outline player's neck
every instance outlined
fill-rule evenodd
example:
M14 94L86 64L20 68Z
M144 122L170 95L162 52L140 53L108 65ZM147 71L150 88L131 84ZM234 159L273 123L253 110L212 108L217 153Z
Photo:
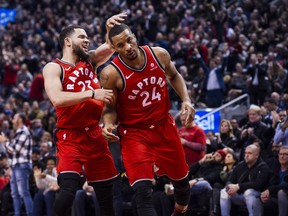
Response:
M122 58L126 64L132 67L137 69L141 69L144 66L145 62L145 57L143 51L140 49L138 49L137 54L137 58L136 58L132 60L127 59L122 57Z
M63 55L61 59L61 60L71 64L74 65L76 65L79 60L79 57L76 56L72 54L73 55L69 54L63 53Z

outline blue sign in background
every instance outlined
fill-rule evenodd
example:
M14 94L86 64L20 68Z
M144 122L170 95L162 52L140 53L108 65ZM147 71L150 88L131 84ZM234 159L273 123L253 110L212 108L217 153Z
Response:
M196 110L195 119L196 124L200 127L207 133L208 131L219 132L220 123L221 121L220 111L218 111L199 121L200 117L201 117L210 112L212 110L207 111L203 110Z
M15 22L16 10L10 9L8 9L0 8L0 25L4 26L7 25L8 22Z

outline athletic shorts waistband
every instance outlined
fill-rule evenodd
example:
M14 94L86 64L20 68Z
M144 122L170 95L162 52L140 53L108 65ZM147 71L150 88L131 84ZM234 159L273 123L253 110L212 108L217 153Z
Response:
M149 124L135 124L131 125L121 124L120 122L120 126L131 128L142 129L152 129L160 125L161 125L170 118L172 118L173 119L171 115L170 114L166 116L159 121Z

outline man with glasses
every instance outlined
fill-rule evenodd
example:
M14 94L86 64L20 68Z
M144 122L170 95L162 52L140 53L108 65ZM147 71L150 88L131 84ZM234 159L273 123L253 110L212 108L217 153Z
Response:
M288 105L288 101L285 102L285 107L286 117L284 117L282 121L278 124L275 130L275 133L273 141L276 144L280 144L284 146L288 146L288 120L287 115Z
M267 203L272 202L273 198L277 198L278 207L279 211L279 216L287 216L288 214L288 146L282 146L280 149L278 156L279 163L275 170L274 168L275 174L275 183L277 183L272 185L267 189L261 193L261 200L263 203Z

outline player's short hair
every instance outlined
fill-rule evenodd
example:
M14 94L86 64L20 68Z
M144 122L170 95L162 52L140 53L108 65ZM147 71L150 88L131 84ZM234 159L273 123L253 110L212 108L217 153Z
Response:
M128 29L130 33L131 32L132 32L130 28L125 24L121 23L120 25L114 25L111 29L108 34L108 37L111 43L112 43L112 37L113 37L121 33L125 30Z
M61 30L59 37L59 43L62 49L63 49L64 45L64 39L69 36L74 32L74 29L82 29L84 28L79 25L70 25L66 27Z

